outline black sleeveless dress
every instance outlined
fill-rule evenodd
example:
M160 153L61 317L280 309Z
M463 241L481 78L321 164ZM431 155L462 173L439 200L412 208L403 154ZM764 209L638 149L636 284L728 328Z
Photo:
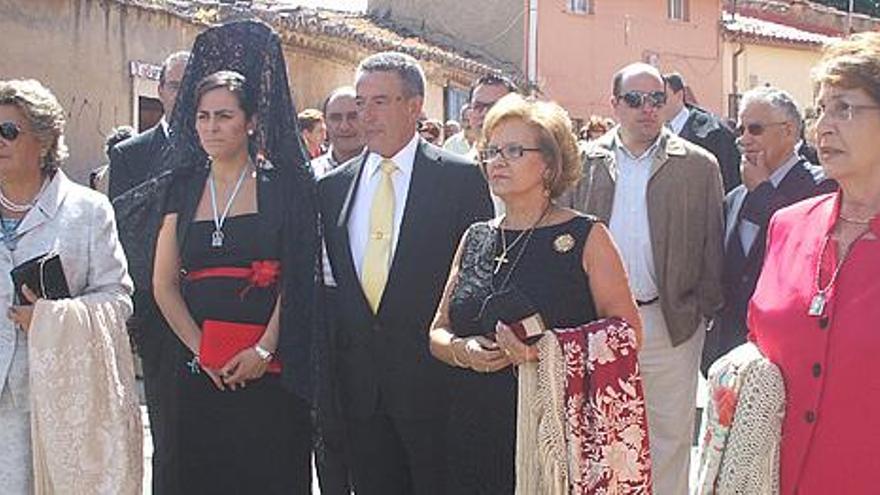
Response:
M484 300L510 275L508 283L516 286L538 309L548 329L578 326L596 319L596 313L587 277L582 268L583 247L596 218L579 216L563 223L535 229L528 239L528 233L507 251L510 262L503 264L498 274L493 274L495 259L501 252L501 231L487 223L476 223L467 231L457 282L450 299L449 310L452 332L461 337L483 334L478 317ZM449 426L449 493L457 495L482 494L514 494L515 441L516 437L517 379L511 367L489 375L455 367L452 379L452 399ZM506 230L508 247L523 232Z
M248 382L243 389L219 391L205 373L192 374L185 363L193 356L183 351L176 366L175 395L178 413L173 429L175 437L178 493L238 494L243 493L278 494L310 494L311 474L310 468L311 430L307 403L281 388L280 375L267 373L257 380ZM254 260L279 260L282 246L280 232L268 232L260 227L260 213L228 217L223 226L224 242L221 248L212 247L213 220L193 221L189 226L180 256L182 272L192 273L202 269L224 267L248 268ZM220 277L193 280L181 280L181 291L189 312L199 326L207 319L242 323L268 324L278 297L278 283L266 287L250 286L248 280ZM179 212L183 196L180 185L173 189L166 212Z

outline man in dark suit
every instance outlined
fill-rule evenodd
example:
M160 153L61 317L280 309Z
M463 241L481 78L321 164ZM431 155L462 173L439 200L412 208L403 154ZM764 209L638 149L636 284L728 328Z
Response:
M800 140L803 122L797 105L787 92L771 87L760 87L745 93L742 100L737 133L744 152L742 162L742 183L725 197L726 228L725 233L725 259L722 280L725 299L725 305L712 331L708 334L703 355L702 368L705 373L714 360L745 341L748 332L746 318L749 300L755 288L763 263L768 225L771 217L779 209L814 195L831 192L837 188L836 182L825 178L822 169L811 164L795 150Z
M663 116L671 130L683 138L706 149L716 157L722 174L724 190L728 192L741 183L739 168L740 162L740 153L737 147L734 133L715 115L703 109L688 103L686 99L685 82L679 73L671 73L664 76L667 87L667 103L663 110Z
M447 367L430 356L427 335L460 237L471 223L491 217L492 208L487 185L477 167L463 158L429 144L417 136L417 121L422 111L425 77L415 58L388 51L363 59L356 73L356 100L367 145L365 156L346 163L321 179L318 186L327 255L336 285L331 304L334 334L330 337L334 366L333 381L338 391L350 445L355 487L359 495L444 494L446 470Z
M110 175L108 196L112 200L151 177L161 167L161 158L168 144L168 121L173 111L175 101L189 56L189 52L178 52L169 56L162 65L158 89L159 97L165 114L157 125L117 145L110 153Z
M171 422L167 419L172 412L173 402L168 398L171 391L170 382L174 360L169 356L178 345L178 340L167 326L152 296L150 280L139 280L132 270L135 285L134 304L135 312L128 324L142 362L144 388L153 444L152 469L152 492L158 494L173 493L173 448L168 444L173 435L169 430ZM156 126L115 146L110 152L109 186L108 195L112 200L152 177L163 169L162 159L168 147L168 123L189 57L189 52L179 52L171 55L164 61L160 75L159 96L165 110L165 115ZM120 218L119 229L129 228L124 223L124 219Z

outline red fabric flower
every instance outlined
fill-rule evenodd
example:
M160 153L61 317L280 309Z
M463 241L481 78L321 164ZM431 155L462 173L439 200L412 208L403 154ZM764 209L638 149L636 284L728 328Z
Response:
M737 398L735 391L731 388L727 387L719 387L713 391L713 399L716 405L716 413L718 417L719 424L725 427L729 427L732 423L736 408Z
M251 286L262 287L260 288L267 287L275 283L279 275L280 269L280 262L276 260L260 260L251 262L251 268L252 272L249 278Z

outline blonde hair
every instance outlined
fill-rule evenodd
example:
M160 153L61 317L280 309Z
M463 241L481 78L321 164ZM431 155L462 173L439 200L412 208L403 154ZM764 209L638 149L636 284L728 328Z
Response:
M862 89L871 97L874 102L880 104L880 33L872 32L865 32L852 35L845 39L834 42L826 47L819 62L812 71L812 78L817 90L819 85L826 84L847 89Z
M42 146L44 153L41 158L41 167L44 172L50 172L58 168L68 155L68 151L64 141L63 134L66 120L63 108L53 93L38 81L33 79L15 80L0 81L0 105L13 105L21 111L28 121L32 132Z
M545 180L545 186L548 190L551 198L557 198L581 179L583 172L578 150L577 141L569 115L563 108L554 102L540 101L530 97L526 98L516 93L511 93L498 100L486 116L479 145L481 148L486 146L490 135L502 123L509 120L520 120L537 132L539 146L551 176Z

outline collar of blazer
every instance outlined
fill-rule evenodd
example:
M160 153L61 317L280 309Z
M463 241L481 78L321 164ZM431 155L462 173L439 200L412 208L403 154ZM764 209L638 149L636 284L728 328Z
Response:
M19 236L39 226L55 217L60 206L71 188L75 186L59 168L55 173L42 195L38 198L37 202L34 206L24 217L21 224L18 229Z
M619 126L588 145L584 152L587 159L605 168L613 180L616 181L618 172L615 156L616 138ZM687 148L684 140L672 133L667 129L663 127L659 140L658 148L652 162L651 173L652 177L667 163L670 157L683 157L687 155Z

